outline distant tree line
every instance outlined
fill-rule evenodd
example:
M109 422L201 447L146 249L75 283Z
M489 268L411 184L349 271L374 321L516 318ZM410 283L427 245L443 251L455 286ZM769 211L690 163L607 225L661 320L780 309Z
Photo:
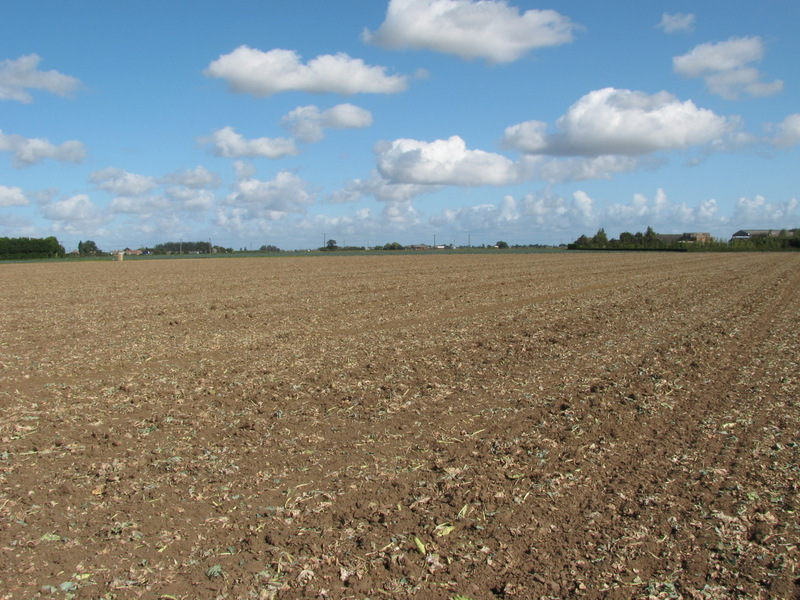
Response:
M587 250L650 250L695 252L702 251L765 251L800 250L800 230L773 232L744 239L733 239L728 242L721 240L711 239L700 241L692 239L691 235L677 236L660 236L649 225L644 233L622 232L618 239L609 239L602 227L592 238L582 234L575 242L568 244L568 249Z
M603 228L599 229L597 233L591 237L582 234L575 242L568 245L568 249L593 249L616 250L651 250L668 249L677 245L674 243L666 243L659 239L657 234L652 228L648 226L645 232L636 232L635 234L628 232L622 232L618 239L609 239Z
M55 258L65 257L65 252L64 247L58 242L57 238L52 236L45 238L27 238L29 237L16 238L0 237L0 260L38 259Z
M317 248L321 252L344 251L423 251L442 249L448 249L471 250L497 248L497 249L526 248L553 248L553 246L544 244L517 244L511 245L504 241L499 241L492 245L483 244L457 247L453 244L444 244L436 246L432 246L425 244L418 244L404 245L396 241L386 243L368 247L362 246L339 246L336 240L331 239L327 241L325 246Z
M337 241L333 239L328 239L325 246L318 248L318 250L323 252L340 251L364 251L367 249L363 246L338 246Z
M167 242L155 245L153 249L153 254L165 254L192 253L209 253L210 249L210 245L208 241L195 241L193 242L187 241L181 242Z

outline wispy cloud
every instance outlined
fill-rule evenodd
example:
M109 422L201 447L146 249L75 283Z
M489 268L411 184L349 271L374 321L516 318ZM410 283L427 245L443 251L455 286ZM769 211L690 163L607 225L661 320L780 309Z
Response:
M187 169L170 173L160 178L158 182L166 184L184 186L191 189L216 188L221 184L220 177L203 166L199 165L193 169Z
M757 37L731 38L723 42L701 44L692 49L689 53L673 58L673 71L688 78L703 78L710 92L730 100L738 99L742 95L753 97L762 97L776 94L784 90L783 80L776 80L765 83L763 74L751 64L762 60L765 52L761 38Z
M680 13L670 14L665 12L662 16L662 21L656 26L663 29L665 33L670 34L682 32L690 32L694 30L695 22L695 15L690 13Z
M380 202L395 203L401 203L409 201L418 196L441 189L440 185L413 183L401 183L389 181L375 169L366 179L355 179L348 181L344 188L333 193L330 199L331 203L337 203L355 202L365 196L371 196Z
M74 140L67 141L60 145L56 145L44 138L26 138L17 134L6 135L0 129L0 152L10 152L13 158L12 163L15 168L29 167L48 159L64 162L80 163L86 157L86 149L81 142Z
M329 109L321 111L317 106L311 105L298 107L283 117L280 124L289 129L294 137L302 142L311 143L321 141L324 137L324 129L360 129L370 127L373 122L372 113L367 110L351 104L347 103L337 105Z
M795 113L788 116L778 124L768 126L768 129L771 130L772 134L767 141L778 148L784 148L800 144L800 113Z
M634 172L642 166L643 160L638 157L613 155L605 155L596 157L579 157L557 158L533 162L533 168L529 170L527 179L532 179L555 183L607 179L611 179L614 174ZM520 162L525 165L525 156ZM646 164L654 164L649 160Z
M82 84L77 78L54 71L41 71L37 68L42 58L35 54L30 54L14 60L10 59L0 61L0 100L14 100L29 104L33 99L28 90L40 90L56 94L60 96L69 96L78 90Z

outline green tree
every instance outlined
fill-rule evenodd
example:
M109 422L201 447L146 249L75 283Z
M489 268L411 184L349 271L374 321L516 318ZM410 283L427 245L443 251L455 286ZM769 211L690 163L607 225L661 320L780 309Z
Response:
M95 242L91 240L84 241L86 242L80 241L78 246L79 256L95 256L102 255L102 251L98 248Z
M643 237L643 243L644 247L648 248L652 248L661 245L656 233L652 228L653 227L648 226L645 233Z
M329 251L334 251L338 249L337 242L333 239L329 239L326 244L326 245L325 249Z
M584 234L583 234L576 240L575 245L577 247L583 248L590 247L591 243L591 240Z
M507 242L503 241L499 241L496 243L496 247L500 249L507 249L509 246Z
M599 248L604 248L608 246L608 238L603 228L600 228L592 239L594 247Z

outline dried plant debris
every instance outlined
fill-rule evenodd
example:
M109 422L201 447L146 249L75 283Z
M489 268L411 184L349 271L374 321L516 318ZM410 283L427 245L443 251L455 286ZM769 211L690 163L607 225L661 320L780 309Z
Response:
M169 599L394 598L472 599L499 598L787 598L800 596L800 257L792 255L508 254L163 261L2 265L0 280L0 599L37 598Z

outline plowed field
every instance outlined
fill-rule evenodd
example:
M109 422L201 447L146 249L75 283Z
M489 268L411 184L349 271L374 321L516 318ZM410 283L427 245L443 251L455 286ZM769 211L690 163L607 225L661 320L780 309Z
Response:
M351 256L19 264L0 264L0 598L282 599L287 598L788 598L800 596L800 254L499 254L489 255Z

